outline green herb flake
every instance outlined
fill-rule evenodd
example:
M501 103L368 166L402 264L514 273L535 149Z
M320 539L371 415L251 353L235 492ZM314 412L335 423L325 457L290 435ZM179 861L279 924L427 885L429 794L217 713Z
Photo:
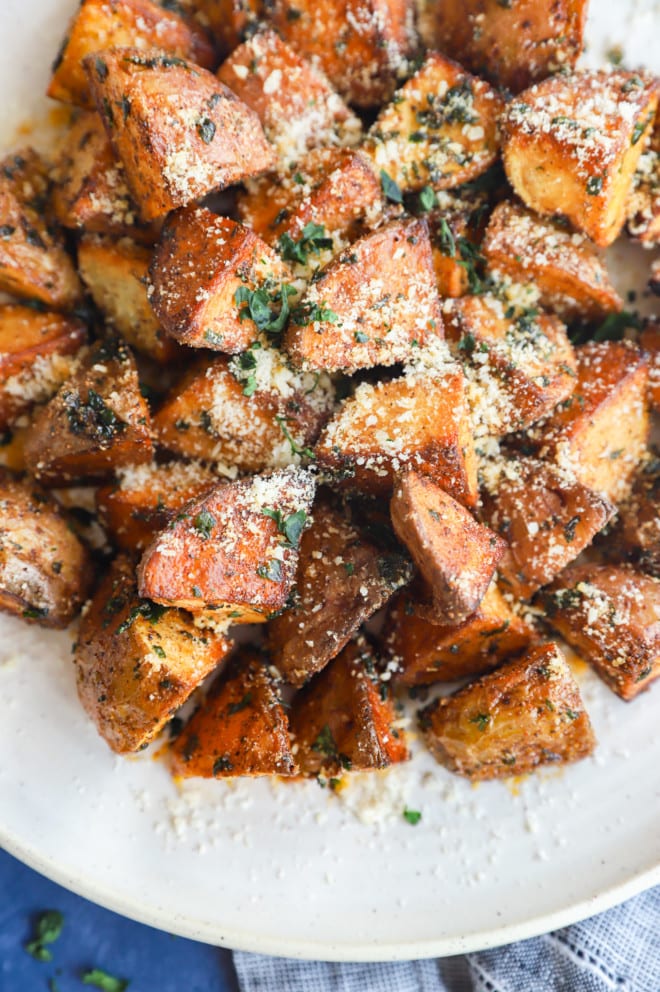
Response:
M272 559L266 563L258 565L256 569L257 576L270 581L277 582L281 581L282 577L282 567L279 559Z
M144 600L136 606L132 608L128 616L118 627L116 633L121 634L130 628L137 619L141 617L149 622L153 625L157 624L160 619L166 611L166 607L149 600Z
M427 213L433 210L438 205L437 197L433 188L429 186L425 186L418 194L418 202L419 208L422 212Z
M230 704L227 708L228 715L234 715L242 711L252 704L253 697L252 690L248 690L238 702Z
M405 808L402 814L407 823L414 826L418 824L422 818L422 812Z
M399 186L385 171L381 169L380 174L381 189L385 198L390 202L397 204L403 204L403 195Z
M581 519L580 515L576 515L569 520L564 526L563 530L565 539L567 543L571 543L574 541L576 534L576 529Z
M152 648L154 654L161 659L166 659L166 653L162 646L156 644L152 646Z
M309 221L304 227L298 240L295 240L286 232L281 235L278 241L279 250L284 260L305 265L310 254L319 255L322 250L332 250L334 240L326 235L324 226Z
M337 748L329 725L325 724L314 741L311 746L311 750L330 758L337 758Z
M204 540L208 540L215 526L216 522L215 518L211 513L206 510L201 510L194 518L192 523L195 530Z
M368 335L362 331L356 331L354 334L355 341L359 343L368 343L369 339Z
M300 326L306 326L313 323L320 322L325 322L335 324L339 321L339 317L337 313L323 304L307 301L296 307L292 313L292 320Z
M602 176L591 176L586 183L586 192L590 195L596 196L602 193L604 180Z
M234 294L234 300L239 309L239 320L251 319L259 331L275 338L282 333L290 314L289 297L296 294L296 290L288 284L284 283L278 288L270 291L264 288L251 290L244 286L239 287Z
M127 980L117 978L111 975L107 972L98 968L94 968L87 972L82 977L82 983L98 989L102 992L125 992L129 985Z
M45 962L52 960L52 954L47 945L53 944L61 935L64 921L63 915L58 910L48 910L41 914L37 920L33 937L25 946L25 950L38 961Z
M470 718L470 722L476 724L480 731L485 731L491 720L490 714L483 713L479 713L474 716Z

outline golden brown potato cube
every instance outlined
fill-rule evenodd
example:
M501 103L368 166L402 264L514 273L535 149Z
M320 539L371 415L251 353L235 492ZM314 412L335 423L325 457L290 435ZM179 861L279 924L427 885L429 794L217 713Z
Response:
M570 231L560 224L540 217L517 203L505 201L499 204L492 213L481 248L491 271L507 276L517 282L532 282L540 292L539 302L568 322L577 320L600 321L609 314L621 311L623 303L610 281L608 272L603 260L586 237Z
M58 236L50 228L45 215L48 185L46 179L46 167L30 149L5 158L0 163L0 291L11 293L21 298L35 299L49 307L57 309L71 309L80 297L80 286L73 263Z
M424 220L408 220L393 222L365 236L345 250L315 278L299 305L294 309L285 340L285 347L295 363L306 369L351 372L377 365L389 365L407 360L430 337L442 336L442 319L436 285L428 227Z
M79 320L51 312L42 312L29 307L17 305L0 305L0 430L5 430L36 403L42 403L51 398L60 386L73 372L77 354L87 339L86 326Z
M639 159L632 181L632 188L627 205L627 232L646 247L652 247L660 244L660 124L656 121L652 142L643 152Z
M437 52L429 52L419 71L399 89L391 103L382 110L367 137L364 150L370 155L376 171L383 175L383 191L387 197L391 187L386 179L395 182L401 191L418 190L427 185L439 190L456 187L482 174L495 162L498 152L497 118L503 107L502 99L487 83L468 74L461 66Z
M294 581L298 558L298 544L314 498L315 480L307 470L289 469L228 484L220 483L200 498L193 500L182 509L171 526L154 539L144 553L138 572L140 594L161 603L177 606L196 612L212 608L218 620L233 619L238 611L244 622L264 622L269 614L284 608Z
M616 509L606 498L582 484L571 475L549 464L530 458L519 458L500 463L494 471L484 472L485 484L482 494L484 519L506 540L508 547L499 565L500 583L522 599L529 599L538 589L547 584L586 547L615 514Z
M413 571L403 555L381 551L342 513L327 502L315 503L311 526L302 537L292 605L268 625L269 651L273 662L288 683L299 686L319 671L341 651L360 626L378 611L401 585L410 580Z
M416 47L413 5L407 0L326 0L322 6L308 0L274 0L268 11L268 19L275 29L293 49L323 70L333 85L350 103L359 107L375 107L391 97L398 80L408 73L408 57L413 55Z
M126 182L144 220L150 221L202 197L213 190L220 189L266 170L274 164L274 154L264 135L258 117L209 72L181 59L166 56L156 50L141 51L135 48L118 48L85 58L84 63L94 98L115 153L123 164Z
M0 609L45 627L66 628L78 613L88 593L92 578L91 562L87 551L72 531L57 502L50 496L29 480L20 481L4 469L0 469Z
M318 465L338 474L338 483L368 494L391 494L396 472L409 467L428 476L464 505L474 506L477 501L476 462L469 409L467 403L465 378L459 366L450 366L445 373L412 373L390 381L360 384L352 397L346 400L324 430L315 448Z
M51 98L91 109L94 104L83 65L84 58L102 49L129 46L139 49L157 49L172 56L188 60L210 69L215 61L213 48L201 28L150 0L84 0L72 20L53 69L53 74L47 93Z
M25 441L25 458L28 471L39 481L48 486L65 486L71 483L99 481L112 477L115 470L125 465L143 464L152 460L151 424L148 408L141 394L134 359L122 342L109 340L99 343L86 355L71 378L62 385L56 395L36 414Z
M294 697L291 710L291 731L296 747L296 756L302 775L338 776L343 771L361 771L383 768L408 759L408 751L403 730L397 728L395 710L388 696L387 687L375 671L376 663L369 646L363 637L347 645L339 656Z
M157 238L157 225L143 223L128 190L121 165L117 160L99 115L95 112L81 112L63 135L53 172L52 204L56 219L64 227L94 233L111 234L117 236L130 236L141 243L152 244Z
M626 549L640 569L660 578L660 459L656 455L644 464L635 479L628 499L619 509L619 525L618 532Z
M251 316L259 302L272 309L272 315L265 313L265 324L276 320L284 306L288 312L287 290L281 284L290 282L292 274L276 253L248 228L228 218L217 216L206 208L188 207L174 213L167 221L154 254L150 272L153 288L150 298L154 313L168 334L186 345L213 349L234 354L245 351L258 335L264 323L263 318L257 326Z
M96 491L96 504L99 520L114 544L121 549L131 551L144 549L159 531L163 530L185 503L203 493L217 483L217 476L199 462L173 462L160 465L155 463L125 467L118 470L116 484L102 487Z
M209 25L214 39L223 55L231 52L255 30L260 22L264 13L262 0L194 0L194 8Z
M530 425L551 412L557 404L572 394L576 384L576 358L564 325L555 316L530 309L511 316L503 303L492 295L469 296L447 301L443 308L447 338L453 343L457 355L478 370L485 368L495 378L504 397L508 399L507 423L503 429L507 433Z
M660 580L623 566L584 564L567 568L541 596L548 621L575 650L592 665L596 672L616 694L625 700L633 699L660 675Z
M585 0L451 0L440 5L429 4L429 42L452 55L472 71L505 89L517 92L560 69L574 65L581 51L587 4Z
M628 342L588 343L576 349L578 362L575 392L556 409L550 418L533 429L532 434L542 456L553 458L561 468L573 473L580 483L617 503L627 494L631 478L646 449L649 426L646 398L648 363L640 349Z
M310 454L310 446L316 441L334 406L334 389L329 376L295 372L282 352L274 348L256 347L230 360L222 355L196 363L170 391L154 418L154 427L159 444L171 451L189 458L199 458L242 471L256 472L297 462Z
M436 760L451 771L474 780L485 780L525 774L544 764L572 762L588 756L594 750L595 740L588 715L583 705L578 687L558 646L552 643L534 647L519 659L511 661L448 697L440 698L420 712L420 723L426 743Z
M139 599L136 588L134 562L128 555L120 555L112 564L82 620L74 653L79 697L84 708L109 746L118 753L137 751L146 746L159 732L200 683L229 653L232 644L222 636L208 629L198 630L190 616L179 610L165 608L146 599Z
M651 77L621 70L607 71L585 71L569 74L559 74L529 88L507 107L502 117L504 164L509 181L520 198L531 208L542 215L562 214L578 229L585 233L598 245L606 247L616 239L625 221L627 202L634 172L652 126L658 100L657 83Z
M397 664L396 683L406 686L457 681L461 679L480 675L495 668L503 661L516 655L528 646L532 638L532 631L510 608L493 581L475 612L460 624L436 624L417 615L415 600L405 591L398 597L389 611L382 637L387 659Z
M259 116L268 139L275 147L283 163L287 165L304 157L308 150L318 146L353 146L361 139L361 122L349 109L321 71L301 57L272 30L262 30L234 50L218 71L218 78Z
M660 321L656 320L648 320L639 337L639 344L648 356L649 369L648 374L648 390L647 390L649 405L656 413L660 413Z
M432 591L434 613L439 623L458 624L476 611L490 584L497 566L505 551L506 544L496 533L476 521L469 511L428 478L408 469L397 480L391 502L391 516L394 529L399 539L408 549L423 578Z
M172 770L174 775L184 777L225 778L268 775L288 776L296 773L296 764L292 753L288 730L288 719L275 682L264 659L252 651L245 650L228 664L214 683L209 694L172 745Z
M95 303L106 319L135 350L162 364L176 361L180 354L177 344L164 334L150 304L148 293L149 267L152 255L151 250L126 238L117 241L97 235L85 235L78 245L78 267L83 280Z

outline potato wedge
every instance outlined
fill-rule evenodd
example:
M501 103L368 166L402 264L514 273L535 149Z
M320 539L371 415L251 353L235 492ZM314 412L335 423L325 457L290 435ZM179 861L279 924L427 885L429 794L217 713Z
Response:
M619 508L617 535L621 537L624 548L638 567L643 571L660 578L660 458L652 457L648 462L644 463L634 480L629 498Z
M588 756L594 750L595 740L589 718L581 699L579 689L561 652L555 643L534 647L519 659L511 661L448 697L440 698L420 712L420 723L427 745L438 762L458 774L476 781L525 774L542 765L572 762Z

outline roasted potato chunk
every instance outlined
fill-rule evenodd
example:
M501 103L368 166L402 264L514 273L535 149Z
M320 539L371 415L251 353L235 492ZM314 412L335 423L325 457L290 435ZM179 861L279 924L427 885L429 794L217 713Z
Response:
M321 272L309 287L299 306L294 309L285 340L285 347L295 362L305 369L352 372L377 365L389 365L407 360L429 337L442 335L442 319L436 285L427 224L421 220L395 221L360 239L343 252Z
M51 312L41 312L32 308L18 305L1 305L0 310L0 430L5 430L37 403L42 403L51 398L60 386L73 372L77 355L86 340L86 329L82 321Z
M501 97L485 82L470 75L456 63L437 52L430 52L418 72L400 88L392 102L382 110L369 132L364 146L378 172L385 173L383 185L386 196L389 190L387 179L395 182L402 191L418 190L427 185L439 190L455 187L482 174L495 162L498 152L497 118L503 107Z
M432 593L434 618L445 624L458 624L476 611L490 584L497 566L505 551L506 544L496 533L476 521L466 509L432 481L409 469L398 478L391 501L391 515L395 533L408 550Z
M90 482L108 479L119 466L149 463L152 458L149 411L140 391L134 360L127 348L119 341L109 340L97 344L85 357L72 377L61 386L58 392L36 416L25 439L25 459L29 472L39 481L48 486L66 485L77 482Z
M625 700L633 699L660 675L660 581L629 568L606 565L583 564L566 569L542 596L548 621L582 657L592 665L596 672L615 693Z
M214 63L213 48L201 28L150 0L83 0L72 20L53 69L53 74L47 93L51 98L91 109L94 103L82 63L84 58L102 49L129 46L139 49L154 48L211 69Z
M344 770L361 771L383 768L408 759L408 751L403 731L396 727L396 714L387 693L386 683L380 680L375 669L375 660L367 642L360 638L347 645L339 656L294 697L291 710L291 732L297 748L296 755L302 775L338 776Z
M269 651L273 662L287 682L299 687L340 652L361 626L382 607L398 588L412 578L412 570L404 555L381 551L342 513L327 502L318 502L314 508L312 526L302 536L292 605L268 625Z
M179 610L167 609L137 595L134 562L129 556L120 555L112 564L83 618L74 652L79 697L86 711L112 750L123 753L140 750L152 740L202 681L229 653L231 642L212 631L196 629L191 617Z
M619 509L618 527L617 534L621 539L625 549L640 569L660 578L660 458L656 457L651 458L644 464L635 479L629 497Z
M516 193L530 207L542 215L562 214L579 230L583 231L598 245L605 247L614 241L623 227L632 178L652 125L658 101L657 82L648 76L619 70L610 71L585 71L569 74L558 74L531 87L509 104L501 120L503 131L503 157L507 176Z
M640 335L639 344L648 356L649 369L648 374L648 397L650 408L660 414L660 320L649 320Z
M405 590L395 601L389 612L382 636L386 656L398 669L394 677L397 683L406 686L423 685L438 682L454 682L464 678L481 675L524 650L533 638L532 631L511 609L493 581L474 613L459 624L437 624L417 615L415 599Z
M173 213L166 223L151 263L152 294L150 298L154 313L169 335L186 345L213 349L234 354L245 351L267 323L270 328L282 313L285 321L288 311L287 289L281 284L290 282L292 274L276 253L248 228L228 218L218 216L202 207L188 207Z
M611 283L604 261L587 239L550 220L541 218L517 203L503 201L493 211L481 246L490 270L509 277L518 282L532 282L540 292L539 302L566 321L600 321L609 314L621 311L624 304Z
M633 176L631 193L627 205L627 232L646 247L656 246L660 244L660 124L657 119L650 146L645 149L639 159L636 170Z
M122 162L127 185L145 221L154 220L209 193L266 170L274 164L274 154L265 137L257 116L209 72L181 59L166 56L156 50L143 51L135 48L117 48L85 58L84 63L93 96L116 155Z
M172 770L175 775L183 777L225 778L243 776L279 775L284 776L295 774L296 768L288 732L288 719L275 682L264 659L252 651L244 650L230 662L215 682L209 694L187 724L172 746Z
M582 484L570 474L552 465L530 458L505 460L484 473L485 486L482 493L484 519L506 539L508 547L499 566L501 584L522 599L528 599L540 588L548 583L586 547L615 514L615 508L608 499Z
M272 30L262 30L234 50L218 71L218 78L260 117L267 139L275 146L284 166L302 159L310 149L320 146L353 146L361 139L361 123L329 83L324 74L300 56Z
M473 780L493 779L528 773L540 765L574 762L591 754L596 744L588 715L583 706L578 687L563 656L555 643L532 648L518 660L511 661L448 697L440 698L420 712L420 723L426 743L437 761L452 771Z
M483 219L488 210L488 196L478 191L474 193L444 190L435 193L436 205L427 216L430 234L434 267L439 295L443 298L455 298L467 294L474 279L474 260L483 232L484 224Z
M315 480L307 470L291 469L228 484L220 483L207 493L187 504L170 527L160 534L145 551L138 570L139 591L141 595L162 603L186 608L195 613L212 608L216 620L239 619L243 622L264 622L267 617L285 606L294 581L298 558L298 544L314 497Z
M0 609L45 627L66 628L78 613L88 593L92 578L91 562L87 551L72 531L57 502L49 495L28 480L20 481L4 469L0 469Z

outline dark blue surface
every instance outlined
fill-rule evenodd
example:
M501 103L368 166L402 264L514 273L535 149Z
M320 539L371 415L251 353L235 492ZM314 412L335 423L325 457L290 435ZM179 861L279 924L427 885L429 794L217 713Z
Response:
M91 987L81 984L80 976L88 969L97 967L130 981L127 992L237 992L237 985L230 952L169 935L119 916L76 896L34 872L0 849L0 992L48 992L48 980L55 976L59 992L84 992ZM61 937L52 945L53 959L51 963L38 963L24 949L24 944L31 938L35 919L46 909L57 909L64 914L64 926Z

